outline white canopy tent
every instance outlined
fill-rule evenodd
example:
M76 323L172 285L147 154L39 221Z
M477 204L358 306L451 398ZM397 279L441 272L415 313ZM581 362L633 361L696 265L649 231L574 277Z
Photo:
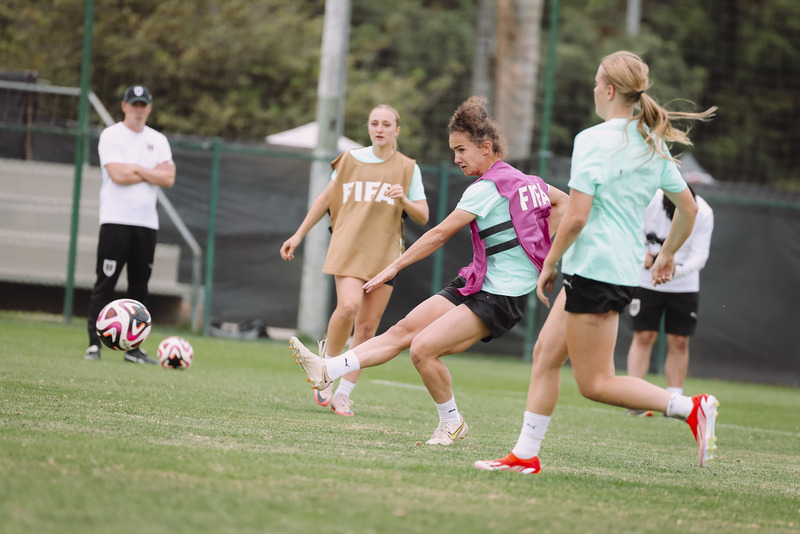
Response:
M703 169L692 154L688 152L683 152L679 158L681 163L679 170L684 179L689 183L696 184L715 184L715 179Z
M312 122L301 126L265 137L266 142L270 144L291 147L312 149L316 148L319 130L317 122ZM337 142L337 148L339 152L362 147L362 145L342 135Z

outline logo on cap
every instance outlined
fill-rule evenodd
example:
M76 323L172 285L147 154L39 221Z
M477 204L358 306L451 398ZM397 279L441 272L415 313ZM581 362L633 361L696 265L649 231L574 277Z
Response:
M152 100L152 96L149 90L144 85L135 85L129 87L125 92L124 101L128 103L142 102L148 105Z

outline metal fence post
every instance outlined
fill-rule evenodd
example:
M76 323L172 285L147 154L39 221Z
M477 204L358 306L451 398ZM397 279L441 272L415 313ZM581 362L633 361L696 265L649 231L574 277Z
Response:
M548 161L550 156L549 145L549 136L554 88L554 80L559 10L559 0L551 0L551 15L549 31L547 63L545 79L543 111L539 156L539 175L542 179L546 179ZM522 359L526 361L531 361L533 348L536 338L534 331L536 327L536 318L538 299L534 290L528 297L526 312L526 319L525 338Z
M215 244L215 236L220 175L221 141L220 137L215 137L212 146L212 164L209 209L209 216L205 266L206 270L205 276L203 334L207 336L209 333L213 279Z
M93 0L86 0L85 5L84 35L80 83L78 133L76 140L75 163L72 210L66 278L63 314L65 323L69 324L72 318L74 297L74 283L76 262L78 229L79 225L83 168L88 144L89 103L88 99L89 89L89 72L91 64L91 53L93 22Z
M439 166L439 193L437 209L437 224L444 220L447 215L447 203L449 187L449 162L443 160ZM433 253L433 264L431 286L431 295L436 294L442 287L443 268L444 258L444 248L440 248Z

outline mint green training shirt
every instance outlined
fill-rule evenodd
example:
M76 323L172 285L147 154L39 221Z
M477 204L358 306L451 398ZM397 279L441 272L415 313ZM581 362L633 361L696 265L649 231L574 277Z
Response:
M528 294L535 289L539 271L520 245L487 257L487 270L481 290L495 295L512 296L520 296ZM475 215L479 231L511 220L509 209L509 201L499 193L494 183L490 180L481 180L472 184L466 189L456 207ZM484 244L488 247L513 239L516 235L514 229L510 228L487 237Z
M644 254L644 211L659 188L672 192L680 192L687 186L675 164L650 151L636 127L637 122L624 119L612 119L581 132L575 138L569 187L594 197L588 221L576 240L566 251L562 260L562 272L616 285L638 286Z

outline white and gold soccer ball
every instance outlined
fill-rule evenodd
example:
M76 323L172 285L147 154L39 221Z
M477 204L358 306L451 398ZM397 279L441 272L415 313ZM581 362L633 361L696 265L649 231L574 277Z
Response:
M159 345L157 351L157 358L160 365L167 369L186 369L193 363L194 353L192 346L186 339L176 336L172 336L163 340Z

